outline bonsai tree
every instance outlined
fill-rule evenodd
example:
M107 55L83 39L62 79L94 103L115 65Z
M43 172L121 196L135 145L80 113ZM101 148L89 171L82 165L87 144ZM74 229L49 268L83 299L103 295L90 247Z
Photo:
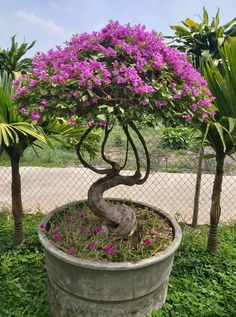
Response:
M20 112L24 112L24 116L33 118L40 124L54 116L64 117L74 124L86 123L88 127L77 146L77 155L84 166L97 173L104 175L90 187L88 194L88 202L93 211L105 221L109 233L122 236L132 234L136 227L136 218L135 213L130 207L123 205L111 205L103 199L103 195L106 190L118 185L125 185L130 186L143 184L148 178L150 171L150 160L148 147L137 125L144 120L152 125L157 118L162 118L163 122L189 124L195 125L214 120L215 112L211 105L212 97L206 82L187 60L186 55L173 48L165 46L163 39L155 31L147 32L144 26L138 25L133 27L129 25L123 26L116 22L111 22L99 32L75 35L63 48L59 46L54 50L50 50L46 53L37 53L33 61L34 68L32 74L25 76L16 82L16 98L18 102ZM101 147L101 156L109 167L102 169L92 166L81 154L81 147L88 136L96 128L104 129L104 137ZM123 164L119 164L106 156L105 147L113 127L118 124L121 126L123 132L127 139L127 149ZM135 153L136 169L132 175L125 176L120 173L125 168L128 156L128 147ZM136 135L144 150L146 161L146 171L142 174L140 163L140 154L132 133Z

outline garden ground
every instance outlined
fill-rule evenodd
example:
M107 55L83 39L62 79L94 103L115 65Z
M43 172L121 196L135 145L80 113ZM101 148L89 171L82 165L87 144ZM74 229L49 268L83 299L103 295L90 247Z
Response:
M176 255L173 270L170 278L168 295L166 303L161 311L148 314L148 317L236 317L236 256L236 221L228 226L220 226L219 231L220 240L219 251L216 255L211 255L205 251L207 235L208 230L207 226L202 226L196 229L190 229L184 225L183 229L183 241ZM49 317L47 298L47 286L46 273L44 265L44 255L37 236L37 227L43 215L39 213L35 215L27 215L24 220L26 231L26 242L21 246L14 249L11 244L12 240L13 222L11 216L4 212L0 212L0 283L1 287L0 298L0 316L9 317Z

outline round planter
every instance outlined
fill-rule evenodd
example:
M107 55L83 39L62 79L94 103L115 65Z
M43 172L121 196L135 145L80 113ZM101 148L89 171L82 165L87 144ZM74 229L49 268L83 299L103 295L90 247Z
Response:
M133 263L129 262L109 263L82 259L71 256L56 248L47 238L45 232L39 231L39 237L45 253L48 278L49 304L52 317L125 317L133 316L138 317L144 317L150 311L159 309L164 304L167 292L168 281L172 266L175 252L181 241L181 230L177 222L164 212L149 205L137 202L131 202L138 207L146 207L150 208L167 220L172 228L174 237L172 242L164 251L160 252L155 256ZM50 225L50 221L56 213L73 204L79 204L83 201L78 201L56 209L54 210L43 219L42 223L46 224L46 230ZM118 203L124 200L111 199Z

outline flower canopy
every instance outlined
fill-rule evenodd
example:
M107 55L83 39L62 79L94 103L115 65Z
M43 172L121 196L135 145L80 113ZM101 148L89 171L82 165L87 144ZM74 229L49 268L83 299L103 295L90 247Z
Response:
M99 32L87 33L76 35L63 47L57 46L55 50L51 49L46 53L37 52L33 62L33 70L32 74L24 76L15 81L16 91L16 98L20 105L20 112L41 123L54 116L67 118L71 124L85 120L89 126L97 125L106 126L108 121L112 122L115 118L119 117L120 122L135 121L142 121L144 117L149 118L159 117L170 118L181 122L196 120L201 121L214 116L214 112L211 105L212 97L207 87L206 82L187 60L186 55L173 48L167 46L164 42L163 38L154 31L150 32L146 31L144 26L138 25L134 27L130 25L123 26L116 22L111 22Z

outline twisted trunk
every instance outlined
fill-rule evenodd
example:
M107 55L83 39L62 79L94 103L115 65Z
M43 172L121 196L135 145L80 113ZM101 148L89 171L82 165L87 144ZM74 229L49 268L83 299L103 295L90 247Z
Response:
M90 188L88 192L88 202L91 209L100 217L104 220L107 226L108 230L110 234L115 234L121 236L132 234L136 228L136 215L134 211L130 208L124 204L120 205L111 205L105 201L103 197L103 193L107 190L121 184L131 186L135 184L135 179L127 178L118 174L108 174L108 175L100 179L93 184Z
M123 204L121 205L112 205L104 200L103 195L105 191L119 185L132 186L136 184L143 184L149 176L150 170L150 157L144 140L141 134L134 124L131 122L126 125L121 125L127 138L127 145L124 165L122 166L107 158L105 154L105 146L110 133L112 129L105 128L105 134L101 149L101 155L104 161L109 164L111 168L101 170L92 166L86 162L80 152L83 141L93 128L89 128L79 142L77 148L77 154L82 164L91 170L100 174L106 174L106 176L96 181L90 188L88 192L88 203L92 211L104 220L109 234L113 234L121 236L130 235L136 230L136 216L134 211L129 207ZM146 173L143 178L140 170L140 165L139 154L132 138L129 132L129 127L136 133L144 149L147 165ZM128 152L128 145L130 145L134 153L137 167L135 173L131 176L126 176L120 175L120 171L125 168L127 162Z
M223 170L225 157L226 155L225 153L221 153L216 155L216 170L213 189L211 206L210 215L210 226L208 235L208 239L207 250L212 253L216 253L217 249L218 241L218 225L220 217L221 211L221 207L220 203L221 195L222 188L223 176L224 171Z
M15 151L13 150L15 149L8 149L7 152L10 158L11 163L12 181L11 187L12 203L12 211L14 219L14 227L15 225L14 234L14 245L19 245L23 242L24 238L23 221L22 223L23 215L22 199L21 194L21 187L20 168L19 170L20 164L20 154Z

